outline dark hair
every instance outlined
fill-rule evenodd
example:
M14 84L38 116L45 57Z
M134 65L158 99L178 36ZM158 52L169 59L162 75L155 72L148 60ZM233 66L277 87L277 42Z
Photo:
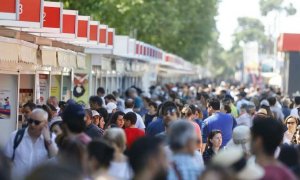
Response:
M251 129L252 138L255 139L259 137L262 139L263 147L264 152L269 155L273 156L275 151L277 147L281 142L283 138L284 130L284 129L283 125L276 120L270 117L266 117L256 116L253 121L253 125Z
M150 108L150 106L153 106L157 111L158 107L157 103L156 103L152 101L151 101L148 103Z
M124 116L125 114L125 113L121 111L116 111L118 112L115 112L112 116L110 120L110 124L109 122L110 126L112 124L116 124L116 122L118 118L118 116Z
M97 94L101 93L99 94L105 94L105 89L102 87L98 87L97 90Z
M130 98L129 98L125 100L125 108L133 108L134 106L134 100Z
M123 117L125 121L130 121L130 123L134 125L136 123L137 119L137 117L135 113L133 112L130 112L126 113Z
M209 99L209 95L205 92L201 92L200 95L200 99L202 97L206 100L207 100Z
M31 111L35 109L36 108L36 104L35 104L32 102L27 102L27 103L23 105L23 109L24 108L28 107Z
M208 100L208 106L210 106L215 110L220 110L220 101L216 98L212 98Z
M283 144L281 147L280 153L278 159L284 164L288 167L291 168L299 164L299 155L296 148L294 146L286 144Z
M102 101L101 97L97 96L92 96L89 98L89 102L91 103L95 103L99 106L102 106L103 105L103 101Z
M101 140L96 140L98 141L93 141L88 144L88 153L90 158L94 157L98 162L100 168L101 167L108 168L110 164L111 161L113 160L114 152L115 151L114 148L107 144L105 141Z
M62 115L63 122L64 122L70 131L74 133L80 133L84 131L86 125L85 124L84 118L85 116L85 112L82 106L78 104L69 104L64 111Z
M113 94L109 94L105 96L104 99L112 100L116 101L116 99L114 95Z
M223 106L225 111L227 112L225 113L231 113L232 109L231 111L231 108L229 104L224 104Z
M270 106L274 106L276 103L276 98L274 97L270 97L267 99L270 105Z
M296 105L300 105L300 96L296 96L294 99Z
M170 101L166 101L166 102L162 104L161 111L161 115L165 115L170 109L175 110L176 110L177 115L179 115L179 113L177 107L175 103Z
M58 104L60 108L63 107L64 108L65 107L67 103L64 101L59 101L59 104Z
M212 130L209 134L207 138L207 145L205 149L212 148L212 144L210 140L213 139L213 138L215 135L220 133L221 134L222 134L221 130Z
M56 107L55 107L51 104L46 105L49 107L51 111L56 112L57 111Z
M129 162L135 174L136 174L144 170L147 166L149 160L152 159L159 154L160 150L160 146L162 145L162 141L160 138L156 137L142 137L134 142L128 152Z

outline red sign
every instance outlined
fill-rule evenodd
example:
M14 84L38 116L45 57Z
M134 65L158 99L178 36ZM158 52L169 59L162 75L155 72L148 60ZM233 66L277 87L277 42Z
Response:
M60 19L61 11L60 7L47 7L45 4L44 11L44 20L43 27L50 28L60 28Z
M98 31L98 25L90 25L90 36L89 40L93 41L97 41Z
M136 44L136 54L139 54L139 44Z
M113 32L108 32L108 45L114 46L113 45Z
M0 12L3 13L16 13L16 0L0 0Z
M106 38L107 34L107 29L105 28L100 28L99 31L100 35L99 42L100 43L106 44L106 42L107 36Z
M84 20L78 20L78 37L87 38L88 36L88 21Z
M36 22L40 22L41 18L41 6L42 0L20 0L19 9L19 20L22 21Z
M63 14L63 33L75 34L76 32L76 15L67 14Z

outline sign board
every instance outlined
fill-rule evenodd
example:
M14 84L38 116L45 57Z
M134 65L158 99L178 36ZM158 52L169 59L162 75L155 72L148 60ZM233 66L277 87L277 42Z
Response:
M16 10L18 6L18 1L14 0L0 0L0 19L15 20L17 19L17 12Z
M90 16L78 16L78 31L77 36L79 40L87 41L89 36L89 24Z
M49 2L45 1L44 3L43 26L43 31L47 29L48 29L51 31L50 29L55 30L61 33L62 27L63 4L58 2Z
M62 32L64 37L69 38L76 38L77 34L78 22L77 23L78 15L78 11L70 10L63 10L63 25Z
M107 32L108 26L106 25L100 25L99 28L99 37L100 35L99 40L100 45L107 45L107 38L108 40L107 36Z
M89 24L89 40L90 42L94 42L98 43L99 33L98 28L99 30L99 22L97 21L90 21Z
M114 36L115 30L112 28L108 28L108 32L107 35L108 33L108 38L107 43L109 47L113 47L114 43Z

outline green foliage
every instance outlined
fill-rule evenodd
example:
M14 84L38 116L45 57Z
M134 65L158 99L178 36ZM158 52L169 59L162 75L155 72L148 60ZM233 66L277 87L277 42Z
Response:
M214 18L217 12L217 6L218 0L63 0L65 8L79 10L80 15L90 15L94 20L98 20L102 23L110 26L116 28L118 34L129 35L138 39L157 46L165 50L181 56L186 59L195 62L203 62L203 53L212 39L211 34L215 27L215 22Z
M288 14L286 15L292 15L296 14L297 10L294 7L292 3L291 2L288 6L284 6L281 4L285 1L283 0L260 0L260 10L262 15L265 16L270 12L273 11L282 12L280 11L284 11Z

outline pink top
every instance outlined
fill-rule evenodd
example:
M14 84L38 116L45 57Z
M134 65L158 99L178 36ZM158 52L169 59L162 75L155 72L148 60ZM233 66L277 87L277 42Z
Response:
M281 164L276 164L278 165L272 165L266 166L264 167L265 173L264 178L263 176L262 180L295 180L297 179L293 173L285 166Z

